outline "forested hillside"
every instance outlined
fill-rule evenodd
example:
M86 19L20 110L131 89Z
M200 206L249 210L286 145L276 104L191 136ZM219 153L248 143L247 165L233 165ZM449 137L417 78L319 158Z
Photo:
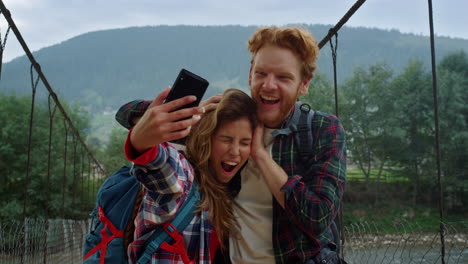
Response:
M114 109L130 99L137 98L152 98L162 89L172 84L180 68L187 68L207 78L211 82L207 96L229 87L247 88L247 75L249 67L249 56L245 43L256 27L232 26L149 26L90 32L40 50L34 54L49 82L60 97L69 101L78 100L80 104L100 112L105 108ZM344 27L339 33L338 46L338 80L342 82L351 76L356 66L366 67L384 61L397 72L401 72L411 59L419 59L427 68L430 62L428 37L376 29ZM4 64L0 86L0 91L22 95L31 91L28 60L23 56ZM468 50L468 40L440 37L436 39L436 53L438 60L451 51ZM330 46L326 45L321 52L319 60L319 71L331 79L332 70ZM307 25L319 41L326 35L330 25Z

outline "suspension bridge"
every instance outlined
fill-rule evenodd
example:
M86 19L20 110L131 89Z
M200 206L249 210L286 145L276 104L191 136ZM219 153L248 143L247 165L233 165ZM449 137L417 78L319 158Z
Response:
M104 178L112 172L104 170L91 147L87 143L85 134L68 106L62 103L43 72L39 63L29 49L13 19L13 15L0 0L0 13L6 21L7 28L0 31L0 76L1 79L1 59L9 38L14 35L22 47L30 63L29 76L31 87L30 103L22 105L29 109L26 130L13 132L24 135L25 142L16 146L24 151L23 163L18 165L11 160L10 165L22 168L22 175L12 175L8 181L4 179L3 189L17 189L14 197L4 198L14 200L11 206L17 213L13 219L4 217L0 217L0 263L80 263L82 259L83 245L89 224L88 214L94 207L96 193ZM347 223L341 222L343 258L350 263L468 263L468 245L467 222L451 223L444 220L443 179L441 165L438 94L432 9L432 1L428 0L431 56L433 126L435 158L433 181L437 187L439 220L432 232L427 232L416 222L403 218L390 224L391 228L383 227L378 223L362 221ZM318 44L321 49L329 46L332 56L333 81L335 104L335 114L339 117L339 89L337 80L338 42L340 30L366 1L358 0ZM43 88L48 95L46 103L42 105L37 102L37 90ZM39 111L46 112L47 120L37 120ZM354 188L353 182L349 182L347 189ZM8 162L8 157L1 157L4 162ZM40 191L41 196L30 195ZM342 209L341 215L349 213ZM39 129L48 132L39 134Z

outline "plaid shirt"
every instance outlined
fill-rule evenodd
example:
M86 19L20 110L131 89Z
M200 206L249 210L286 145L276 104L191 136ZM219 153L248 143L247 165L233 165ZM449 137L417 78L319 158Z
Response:
M171 221L175 216L189 193L194 179L194 172L192 167L184 157L171 144L165 143L156 147L133 160L135 164L133 172L139 182L141 182L146 188L146 192L144 196L140 210L135 220L135 226L134 241L128 246L129 263L135 263L144 251L144 245L149 237L152 235L156 228L161 228L161 224ZM210 221L208 219L208 209L202 211L197 213L188 226L181 232L183 236L186 250L192 263L209 263L214 254L209 249L214 250L218 244L216 236ZM166 263L170 264L183 263L181 255L159 249L152 255L151 263ZM127 157L131 157L131 152L128 139L127 137L126 150ZM145 165L137 165L143 160L153 160ZM147 157L153 155L154 159Z
M298 150L294 143L293 134L285 135L279 135L273 140L272 157L284 170L290 178L282 188L285 193L285 206L284 210L273 198L273 241L276 263L302 263L319 252L322 247L334 240L330 228L338 213L344 189L346 177L346 165L345 132L338 118L332 115L316 112L312 124L313 138L314 138L312 154L305 170L300 168L301 162L298 157Z

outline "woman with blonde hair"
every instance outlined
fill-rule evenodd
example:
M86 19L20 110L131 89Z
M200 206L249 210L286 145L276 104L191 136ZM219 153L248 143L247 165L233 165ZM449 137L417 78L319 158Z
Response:
M233 213L233 196L230 184L248 159L254 130L257 124L255 103L247 94L237 89L227 89L214 110L205 112L203 106L179 110L180 106L193 102L195 98L189 96L164 104L164 99L167 95L168 89L161 93L150 105L136 125L130 130L125 146L126 158L134 162L133 174L145 189L140 208L135 220L134 240L128 247L129 263L135 263L143 252L146 239L163 224L169 222L177 215L191 188L199 188L201 199L194 217L188 226L183 230L178 230L185 242L177 248L160 248L151 255L151 263L211 263L218 248L222 248L223 243L235 228L236 222ZM185 152L179 152L169 141L187 137Z

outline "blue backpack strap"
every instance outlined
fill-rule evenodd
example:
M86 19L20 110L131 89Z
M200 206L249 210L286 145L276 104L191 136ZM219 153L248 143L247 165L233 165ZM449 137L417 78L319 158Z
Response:
M194 181L192 185L191 189L185 201L180 210L172 221L173 222L169 223L162 228L158 228L150 237L145 244L145 250L142 256L138 260L137 264L143 264L148 263L151 259L151 255L160 247L162 243L166 242L172 237L171 235L172 233L184 230L188 225L195 215L195 211L197 203L200 199L200 194L198 188L198 184Z
M294 112L287 126L284 128L273 131L272 134L275 137L281 134L285 135L294 134L295 145L298 149L299 156L304 163L308 161L312 154L313 141L313 137L311 129L312 125L312 121L315 113L308 104L297 101L295 107Z
M299 151L299 156L305 164L311 158L312 154L313 143L312 124L312 120L314 116L315 112L311 109L310 105L301 103L302 102L297 102L296 107L300 113L299 120L297 124L297 130L295 134L294 133L296 146L299 148L298 153Z

